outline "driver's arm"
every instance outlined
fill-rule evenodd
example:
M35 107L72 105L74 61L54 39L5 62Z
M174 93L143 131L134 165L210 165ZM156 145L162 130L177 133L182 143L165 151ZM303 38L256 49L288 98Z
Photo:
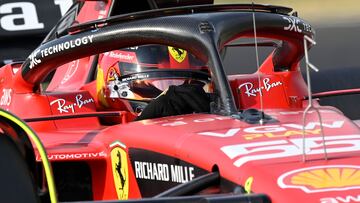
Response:
M161 95L149 103L139 116L135 119L138 120L157 118L167 116L186 114L195 113L206 112L210 112L210 99L208 94L204 90L201 85L187 84L177 86L170 86L166 93Z

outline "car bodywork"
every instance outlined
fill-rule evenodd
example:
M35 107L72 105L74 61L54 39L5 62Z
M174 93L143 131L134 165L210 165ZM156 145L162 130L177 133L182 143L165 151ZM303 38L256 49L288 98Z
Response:
M196 6L143 12L115 17L73 26L68 34L58 33L54 40L51 35L34 51L23 64L8 64L0 70L2 95L1 106L22 118L31 126L41 139L52 164L60 200L104 200L193 195L191 201L198 201L213 194L236 201L257 202L333 202L341 199L357 201L359 184L356 179L359 172L357 155L360 149L359 144L359 127L336 109L319 107L316 101L308 100L307 86L302 77L299 64L304 54L304 36L314 39L314 32L310 25L296 16L289 15L291 9L273 6L251 5L221 5L217 6ZM208 65L214 85L214 98L211 112L175 116L132 122L136 114L125 109L109 110L101 107L98 95L99 73L103 53L122 48L140 46L145 44L159 44L186 49ZM221 52L232 41L240 38L264 38L280 41L254 74L226 75L222 61ZM42 86L47 76L56 70L45 91ZM312 101L313 109L307 112L308 101ZM37 162L42 159L36 154Z

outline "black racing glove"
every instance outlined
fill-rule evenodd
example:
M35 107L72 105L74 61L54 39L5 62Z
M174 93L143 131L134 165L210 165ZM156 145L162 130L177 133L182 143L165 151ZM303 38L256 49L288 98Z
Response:
M198 85L190 84L185 84L178 86L170 86L165 94L160 96L149 103L142 112L135 120L141 120L146 119L157 118L167 116L186 114L194 113L206 112L210 112L210 99L208 94L203 90L202 86Z

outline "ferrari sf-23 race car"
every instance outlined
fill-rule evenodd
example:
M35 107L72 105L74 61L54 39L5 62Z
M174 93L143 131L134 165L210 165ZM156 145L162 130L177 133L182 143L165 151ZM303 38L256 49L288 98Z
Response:
M8 136L5 146L17 143L31 174L24 187L29 185L34 201L57 201L128 200L132 202L145 201L178 202L213 202L290 203L317 202L321 203L358 202L360 189L359 174L360 131L358 125L333 107L322 107L312 97L310 80L305 82L300 71L300 60L305 57L305 67L317 70L309 61L308 50L314 43L314 30L287 7L256 5L203 5L138 12L74 25L65 32L56 32L56 37L49 36L23 63L8 64L0 69L1 107L13 113L26 122L22 122L11 114L1 111L1 133ZM257 61L253 73L247 74L240 72L246 68L240 65L229 67L225 65L224 60L232 49L243 49L256 53L254 59L245 58L238 52L238 62L250 60ZM25 135L30 133L38 135L45 149L36 140L32 146ZM14 198L10 192L1 195ZM45 162L45 170L41 166L41 161ZM48 159L54 175L47 164ZM235 70L239 73L227 74Z

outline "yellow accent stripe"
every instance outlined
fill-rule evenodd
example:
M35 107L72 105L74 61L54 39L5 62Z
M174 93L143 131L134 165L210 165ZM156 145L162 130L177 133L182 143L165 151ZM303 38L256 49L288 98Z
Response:
M98 96L99 93L105 85L104 77L104 73L103 69L100 68L100 64L97 68L97 73L96 82L97 80L96 87L96 92Z
M47 156L45 149L37 135L34 132L34 131L21 120L15 116L1 109L0 110L0 116L2 116L10 120L15 123L23 129L32 140L35 144L39 152L43 165L45 172L46 177L49 190L50 197L51 203L58 203L57 199L56 190L55 186L54 179L50 163Z
M100 65L98 65L97 69L96 86L96 96L99 100L99 103L104 106L106 107L110 107L109 106L104 96L103 90L105 86L104 75L104 70L100 68Z
M246 181L244 187L246 193L249 194L250 194L252 189L252 184L254 179L251 175Z

